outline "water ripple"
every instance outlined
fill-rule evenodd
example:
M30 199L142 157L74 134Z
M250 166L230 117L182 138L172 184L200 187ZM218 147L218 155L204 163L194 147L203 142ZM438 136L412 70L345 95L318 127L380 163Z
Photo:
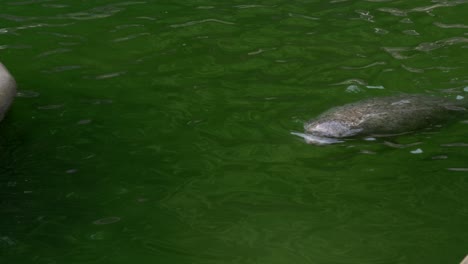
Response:
M395 16L399 16L403 17L407 16L407 12L396 8L378 8L377 10L384 12L389 13Z
M10 33L14 33L19 30L29 29L33 28L52 27L63 27L67 26L72 25L71 23L63 24L55 24L41 23L37 23L35 24L25 25L16 27L6 28L0 28L0 34Z
M32 47L33 46L25 45L0 45L0 50L5 49L31 49Z
M381 28L374 28L374 32L377 34L379 34L384 35L389 33L389 31Z
M402 23L409 24L411 24L414 22L412 20L408 18L405 18L399 21Z
M157 19L156 18L147 16L140 16L135 18L139 19L148 20L149 20L153 21Z
M388 141L384 141L384 145L386 145L390 147L397 148L406 148L411 147L422 144L422 142L417 142L406 144L400 144Z
M383 47L383 50L390 54L393 57L400 60L409 58L409 56L404 55L401 53L407 51L411 50L410 48L406 47Z
M233 6L240 9L253 8L262 7L266 7L263 5L257 5L254 4L250 5L239 5Z
M427 52L442 48L444 47L462 43L468 43L468 38L462 37L454 37L446 39L440 40L432 42L426 42L418 44L415 48L407 47L383 47L382 49L396 59L402 60L410 58L412 56L405 55L402 53L410 51L416 51Z
M111 16L124 10L126 10L121 6L125 6L139 4L144 4L147 2L139 2L135 1L133 2L129 1L131 2L125 2L119 3L103 6L93 8L86 11L71 13L63 15L65 19L66 18L76 20L88 20L106 18Z
M404 30L403 33L407 35L411 35L416 36L421 35L415 30Z
M10 5L15 5L19 6L20 5L24 5L35 4L45 2L49 2L52 0L31 0L27 1L18 1L7 3Z
M41 72L46 73L55 73L67 71L74 70L82 68L82 66L76 65L66 65L64 66L58 66L53 68L49 70L44 70Z
M65 8L69 7L69 5L61 4L44 4L41 6L49 8Z
M371 23L375 22L374 20L374 16L370 14L370 11L362 10L356 10L354 11L360 15L360 19L365 20L363 21L373 22Z
M216 7L213 6L198 6L197 9L212 9Z
M95 77L96 80L106 79L113 78L123 75L127 72L124 71L122 71L118 72L111 73L100 75Z
M452 171L464 172L468 172L468 168L447 168L447 170Z
M50 110L63 108L64 105L62 104L52 104L54 105L50 105L38 106L37 109L42 110Z
M150 35L150 33L145 32L143 33L132 34L121 38L114 39L113 42L121 42L131 40L139 37L144 36Z
M221 20L217 19L202 19L204 20L192 21L180 24L174 24L169 26L175 28L181 27L185 27L194 25L202 23L212 22L224 24L228 25L232 25L236 23Z
M456 6L462 4L467 3L468 1L464 0L460 0L456 1L446 1L429 6L413 8L414 9L410 9L410 11L417 12L428 12L433 10L434 9L442 7L447 7Z
M454 143L441 144L441 146L446 147L468 147L468 143L458 142Z
M124 29L131 28L140 27L144 27L144 25L140 24L123 24L125 25L121 25L115 26L115 29L110 31L111 32L116 32Z
M61 48L57 49L49 51L44 52L36 56L38 58L46 57L49 56L53 55L58 54L69 52L72 50L70 49L64 48Z
M21 90L17 92L16 97L28 98L32 98L37 97L41 94L40 93L35 91L29 90Z
M81 12L73 13L65 15L65 17L69 19L80 20L87 20L105 18L109 17L118 12L122 11L122 9L114 8L106 11L98 10L100 11L94 10L93 10L89 12Z
M424 69L422 69L414 68L403 64L401 65L403 69L407 70L408 72L419 73L423 73L424 71Z
M264 52L266 50L260 49L258 49L258 50L247 53L249 55L256 55Z
M43 34L45 34L60 38L66 39L70 39L85 40L86 38L82 36L66 34L53 32L43 32Z
M438 22L434 22L433 24L438 27L443 28L456 28L467 29L468 27L468 25L462 24L446 24Z
M344 81L337 83L332 84L335 85L344 85L351 84L366 85L368 84L367 81L361 79L353 78L352 79L348 79Z
M376 62L363 66L357 67L346 66L342 66L341 68L351 70L363 69L372 67L380 65L386 65L386 62L380 61Z
M289 13L288 15L291 17L303 18L309 20L319 20L319 18L315 17L308 16L300 14Z
M93 224L98 225L105 225L115 223L121 220L121 218L120 217L112 216L113 217L109 217L100 219L93 221Z
M12 15L6 14L0 14L0 18L10 21L17 22L22 22L27 21L34 20L37 18L35 17L24 17Z
M426 52L441 48L443 47L452 45L460 43L468 43L468 38L462 37L454 37L449 39L434 41L436 42L429 42L421 43L413 49Z

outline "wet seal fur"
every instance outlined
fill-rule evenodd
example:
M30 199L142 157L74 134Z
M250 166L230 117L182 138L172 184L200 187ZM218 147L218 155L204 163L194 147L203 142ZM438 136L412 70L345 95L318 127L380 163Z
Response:
M13 77L10 73L2 63L0 63L0 122L4 117L4 116L10 107L13 101L16 94L16 83Z
M397 135L440 124L456 113L466 112L467 110L462 102L439 97L424 95L403 95L397 96L371 98L337 107L331 109L304 124L305 133L291 132L293 134L304 138L307 143L316 144L329 144L343 142L341 139L360 136L384 136Z

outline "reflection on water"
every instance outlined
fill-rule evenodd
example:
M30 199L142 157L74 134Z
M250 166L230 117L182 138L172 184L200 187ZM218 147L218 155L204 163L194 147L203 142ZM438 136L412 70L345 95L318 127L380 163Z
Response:
M19 82L19 91L13 109L0 126L0 263L7 263L271 263L459 263L466 254L467 237L462 231L468 228L466 122L455 122L430 133L421 132L388 139L351 140L341 144L323 147L306 145L289 132L302 130L302 123L329 108L369 97L410 93L466 98L467 70L466 1L338 1L295 3L283 1L222 3L212 1L156 2L106 0L101 2L39 1L10 1L2 4L0 18L0 56Z

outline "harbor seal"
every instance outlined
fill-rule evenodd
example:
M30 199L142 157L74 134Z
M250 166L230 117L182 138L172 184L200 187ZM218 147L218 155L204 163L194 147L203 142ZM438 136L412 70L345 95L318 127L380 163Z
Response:
M0 122L4 117L4 116L10 107L13 101L16 94L16 83L13 77L2 63L0 63Z
M401 134L436 125L441 123L457 113L461 113L467 111L462 102L439 97L424 95L403 95L399 96L395 96L371 98L337 107L331 109L304 124L305 133L291 132L293 134L304 138L307 143L318 144L328 144L342 142L341 139L362 136L388 136Z

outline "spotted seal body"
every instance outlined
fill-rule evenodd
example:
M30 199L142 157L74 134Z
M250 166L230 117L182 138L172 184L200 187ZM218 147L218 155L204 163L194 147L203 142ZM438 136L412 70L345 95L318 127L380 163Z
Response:
M448 100L444 98L421 95L406 95L404 96L397 96L373 98L333 108L325 112L316 118L306 123L304 127L306 133L300 136L308 140L304 135L310 135L321 139L318 144L336 143L337 139L359 136L373 136L392 135L404 133L439 124L455 113L466 112L466 110L459 101ZM316 143L309 139L310 143Z
M2 120L5 114L8 110L16 94L16 83L13 77L12 76L2 63L0 63L0 121Z

